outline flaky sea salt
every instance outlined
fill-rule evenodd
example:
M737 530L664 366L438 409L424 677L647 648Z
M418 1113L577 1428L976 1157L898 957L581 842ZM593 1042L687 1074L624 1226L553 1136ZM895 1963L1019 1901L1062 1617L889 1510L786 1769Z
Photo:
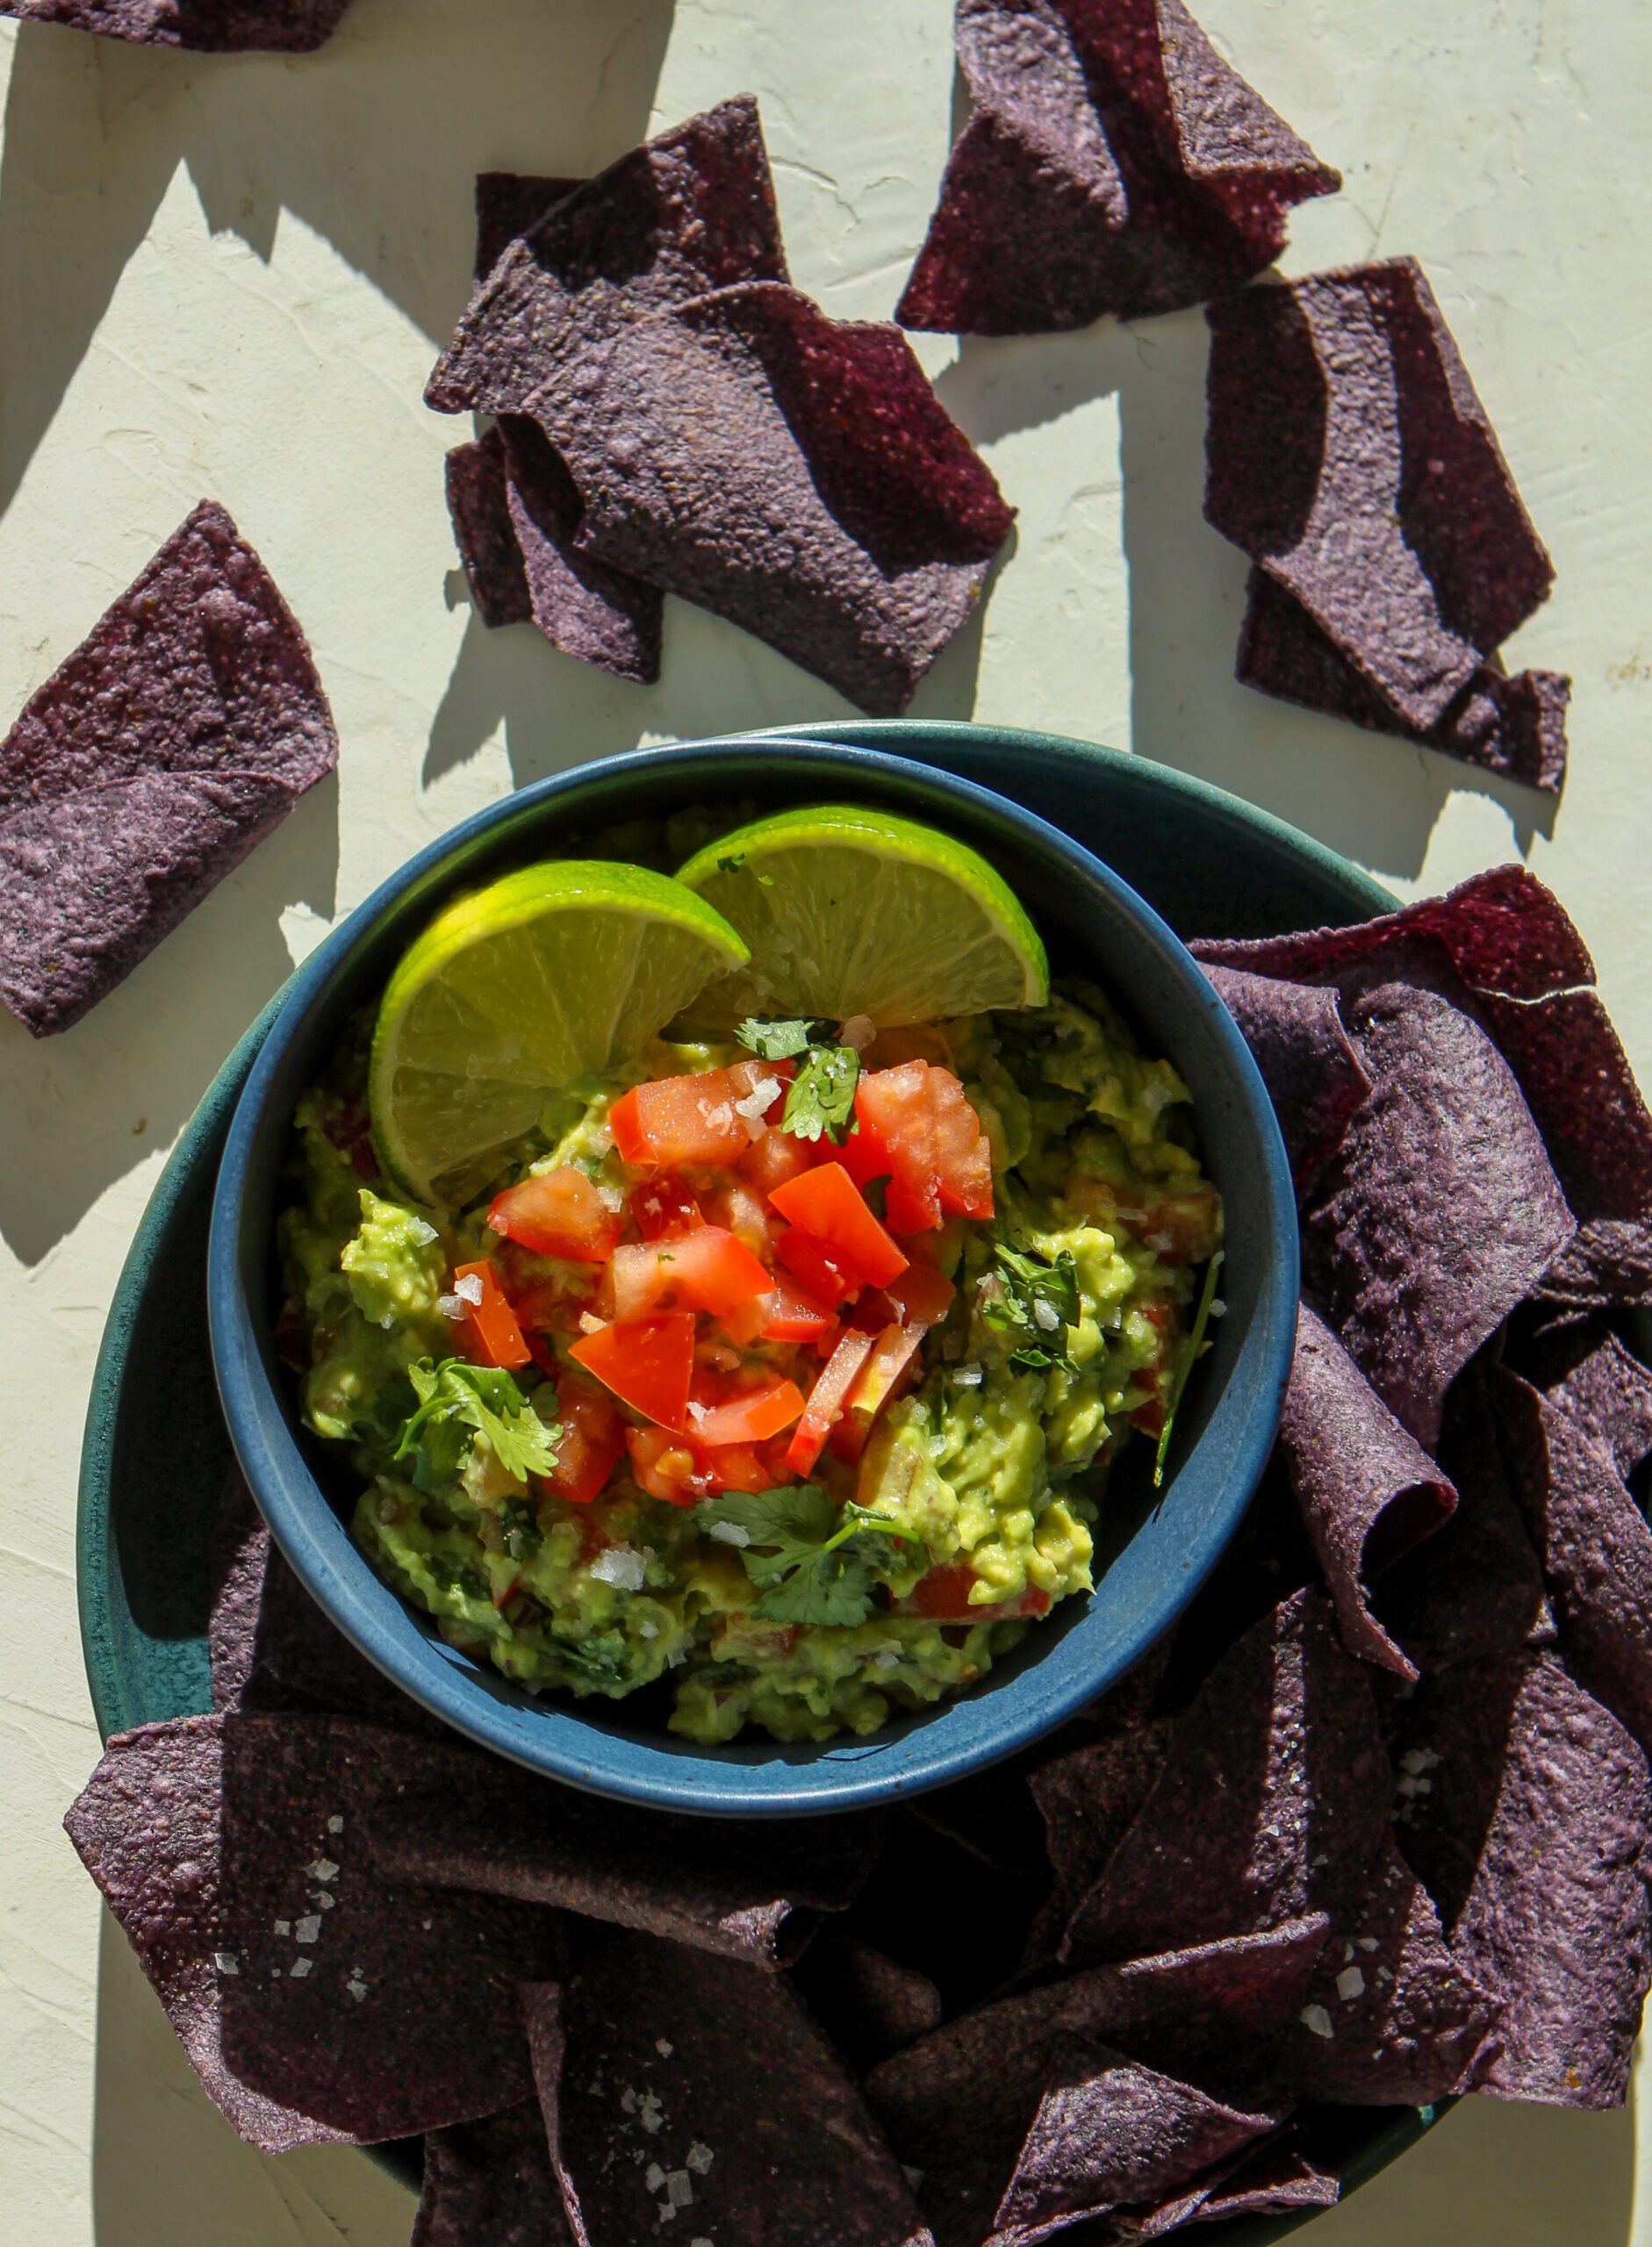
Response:
M1349 2002L1363 1993L1366 1986L1363 1973L1357 1965L1349 1965L1336 1977L1336 1986L1339 1996L1345 2002Z
M601 1553L590 1564L589 1574L593 1578L627 1590L637 1590L643 1589L646 1576L646 1564L642 1555L628 1544L620 1544Z
M483 1282L479 1274L470 1272L456 1280L454 1292L463 1303L474 1308L479 1306L483 1298Z
M750 1532L741 1525L729 1521L718 1521L708 1525L707 1534L714 1540L737 1547L747 1547L751 1541Z
M1322 2004L1310 2004L1303 2008L1299 2016L1303 2025L1317 2036L1327 2040L1333 2040L1335 2032L1329 2012Z

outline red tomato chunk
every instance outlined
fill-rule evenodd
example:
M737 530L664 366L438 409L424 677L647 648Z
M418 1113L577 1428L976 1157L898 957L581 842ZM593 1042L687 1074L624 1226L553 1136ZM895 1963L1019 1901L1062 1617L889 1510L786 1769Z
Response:
M773 1278L763 1263L731 1232L715 1225L701 1224L693 1231L651 1243L616 1248L613 1259L615 1314L621 1320L637 1319L651 1311L686 1309L720 1316L771 1290Z
M997 1603L970 1604L969 1593L979 1579L969 1565L956 1563L930 1569L900 1604L901 1610L935 1620L969 1623L1032 1618L1047 1614L1052 1603L1048 1593L1031 1586L1016 1598Z
M607 1207L596 1187L578 1168L565 1165L528 1178L498 1195L489 1210L487 1223L492 1231L536 1253L566 1260L600 1263L607 1260L621 1238L622 1212Z
M807 1475L814 1468L831 1431L842 1415L848 1395L873 1347L873 1337L851 1330L844 1333L815 1383L786 1454L786 1464L794 1475Z
M762 1442L795 1422L804 1411L804 1396L791 1379L776 1378L748 1389L734 1392L715 1402L691 1399L686 1409L687 1429L697 1445L715 1447Z
M692 1230L702 1222L702 1212L693 1190L675 1174L666 1171L656 1174L632 1195L628 1207L643 1241L654 1241Z
M621 1159L637 1165L733 1164L750 1148L758 1134L736 1103L749 1100L755 1088L765 1082L782 1083L776 1065L757 1062L654 1080L628 1090L610 1109L607 1120Z
M817 1246L840 1270L864 1282L880 1286L907 1269L908 1258L869 1208L842 1163L833 1161L817 1166L773 1191L771 1205Z
M694 1314L681 1310L606 1325L572 1346L569 1354L623 1402L664 1428L680 1431L684 1426L693 1365Z
M565 1374L557 1382L559 1407L557 1449L555 1468L544 1482L547 1491L570 1504L589 1504L601 1491L624 1447L624 1425L616 1406L598 1387Z
M947 1214L988 1219L994 1211L990 1149L959 1080L951 1071L920 1059L862 1075L855 1094L858 1130L846 1143L843 1156L851 1175L862 1185L880 1175L889 1179L885 1205L890 1228L900 1234L937 1228Z
M532 1362L533 1356L491 1262L484 1260L457 1266L454 1275L456 1290L467 1305L467 1325L473 1346L472 1354L484 1363L513 1372ZM480 1301L470 1303L464 1281L480 1285Z

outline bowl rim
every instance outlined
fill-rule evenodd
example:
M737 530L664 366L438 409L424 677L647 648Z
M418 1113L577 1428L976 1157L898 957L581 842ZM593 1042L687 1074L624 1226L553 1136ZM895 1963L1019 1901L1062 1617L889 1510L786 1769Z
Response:
M994 1694L966 1696L873 1736L751 1750L653 1747L647 1739L588 1721L585 1703L533 1702L531 1739L509 1717L526 1700L443 1648L441 1669L399 1662L384 1634L360 1616L331 1556L321 1548L320 1512L338 1520L298 1447L287 1404L268 1375L240 1279L241 1217L253 1145L273 1080L352 952L388 909L440 888L453 859L498 829L530 829L551 808L608 779L658 779L713 757L759 776L779 766L830 770L851 796L858 775L911 782L919 794L955 801L1009 828L1024 845L1061 857L1103 889L1156 947L1178 979L1215 1002L1186 949L1158 914L1109 865L1057 827L979 782L901 755L894 747L850 745L798 729L783 734L723 736L586 761L486 806L426 845L377 887L297 970L235 1106L214 1191L207 1268L208 1325L219 1398L241 1469L282 1551L337 1629L409 1696L476 1743L542 1774L600 1795L687 1814L743 1817L835 1813L906 1798L984 1769L1047 1733L1128 1669L1181 1612L1219 1558L1244 1511L1270 1451L1289 1370L1297 1302L1296 1210L1287 1158L1271 1105L1247 1047L1219 1001L1207 1009L1225 1059L1258 1132L1272 1254L1254 1319L1268 1410L1255 1409L1237 1431L1225 1485L1188 1542L1170 1606L1161 1599L1117 1635L1106 1675L1080 1672L1058 1689L1036 1662ZM952 1744L935 1740L927 1716L988 1710Z

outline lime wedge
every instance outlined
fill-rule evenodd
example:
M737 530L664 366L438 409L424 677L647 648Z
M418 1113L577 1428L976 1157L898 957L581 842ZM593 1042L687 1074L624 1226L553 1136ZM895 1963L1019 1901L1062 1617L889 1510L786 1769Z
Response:
M562 860L525 867L447 907L405 954L387 985L375 1028L369 1083L370 1121L380 1157L401 1188L426 1205L457 1207L489 1181L502 1152L537 1122L549 1094L583 1074L605 1070L633 1056L710 980L744 966L746 946L710 905L668 878L621 864Z
M863 1014L880 1027L936 1020L988 1009L1042 1005L1048 998L1048 969L1044 946L1021 904L999 874L978 853L940 831L886 814L832 805L788 812L740 828L694 854L676 877L728 919L750 948L750 960L701 992L689 1011L694 1023L723 1027L751 1015L813 1016L840 1021Z

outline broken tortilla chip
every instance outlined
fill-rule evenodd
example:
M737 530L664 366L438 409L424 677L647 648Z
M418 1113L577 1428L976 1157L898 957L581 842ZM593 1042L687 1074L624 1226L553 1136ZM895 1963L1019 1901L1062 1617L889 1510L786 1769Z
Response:
M337 763L337 736L306 640L268 572L221 506L203 501L64 664L34 693L0 747L0 999L38 1037L68 1029L144 959Z
M623 1934L599 1944L561 1986L521 1991L538 2092L571 2227L578 2239L627 2241L650 2236L663 2222L732 2247L916 2247L923 2229L909 2186L847 2072L784 1978L645 1935Z
M1205 963L1204 971L1246 1039L1275 1109L1299 1193L1307 1189L1340 1145L1349 1120L1368 1095L1371 1082L1342 1022L1335 994L1327 989Z
M772 180L755 99L743 95L643 145L557 203L527 236L512 241L474 295L427 385L426 402L441 412L518 412L571 361L650 314L739 281L787 278Z
M767 282L722 291L632 327L531 402L586 504L579 549L715 611L753 633L873 714L898 714L941 650L979 606L989 562L1014 520L991 474L942 408L904 338L892 327L832 321L800 292Z
M542 220L583 182L578 178L491 171L478 175L475 183L476 241L473 274L477 284L484 282L511 242L530 234Z
M1652 1791L1645 1755L1615 1719L1569 1676L1553 1655L1506 1657L1424 1682L1406 1712L1407 1764L1429 1784L1414 1791L1397 1829L1403 1850L1433 1896L1454 1960L1499 2001L1502 2050L1483 2071L1478 2087L1497 2096L1592 2108L1620 2104L1652 1963L1647 1882Z
M135 43L162 45L205 53L255 51L306 53L317 49L330 38L350 4L350 0L0 0L0 16L55 25Z
M939 202L895 316L905 327L989 335L1079 328L1106 314L1131 318L1176 309L1241 284L1273 262L1284 242L1286 212L1300 200L1335 190L1341 182L1223 60L1177 0L958 0L954 36L973 111L949 161Z
M1371 1614L1365 1584L1448 1520L1456 1504L1456 1494L1429 1456L1395 1418L1324 1322L1306 1303L1300 1308L1294 1362L1279 1432L1280 1446L1349 1652L1411 1679L1416 1669Z
M535 2098L530 2098L492 2115L426 2134L423 2187L409 2247L575 2247L549 2156L543 2117Z

